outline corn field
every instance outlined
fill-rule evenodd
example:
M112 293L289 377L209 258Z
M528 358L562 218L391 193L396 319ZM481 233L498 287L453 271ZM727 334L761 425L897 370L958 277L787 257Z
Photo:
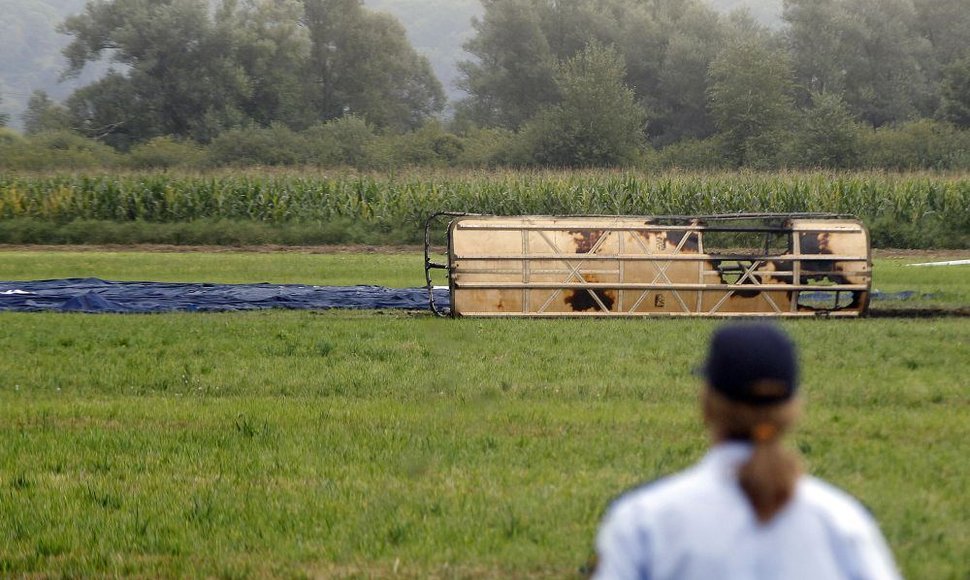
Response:
M970 177L965 175L862 173L639 174L604 171L554 172L495 172L413 173L397 175L320 174L294 171L272 173L49 175L0 174L0 222L24 218L64 224L77 220L117 222L177 223L205 220L224 220L270 224L324 224L345 219L376 230L411 230L418 241L425 218L439 210L492 214L595 214L674 215L763 212L827 212L857 215L867 223L877 244L918 247L968 247L970 243Z

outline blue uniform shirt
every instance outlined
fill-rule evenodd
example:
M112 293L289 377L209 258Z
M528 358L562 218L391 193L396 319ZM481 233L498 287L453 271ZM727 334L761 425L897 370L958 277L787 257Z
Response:
M597 537L598 561L594 578L609 579L689 580L738 579L750 580L885 579L899 579L890 551L873 519L860 503L844 492L811 476L801 476L791 501L765 525L757 521L754 511L737 480L737 469L751 454L751 446L744 443L725 443L713 447L701 462L685 471L633 491L621 497L610 507Z

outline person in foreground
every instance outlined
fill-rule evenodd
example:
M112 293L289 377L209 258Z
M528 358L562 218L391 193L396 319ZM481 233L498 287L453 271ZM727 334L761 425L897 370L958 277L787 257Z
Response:
M623 495L609 509L597 536L595 578L694 579L891 579L900 578L886 543L870 514L850 495L816 478L802 474L798 456L782 445L781 438L794 423L800 411L795 347L786 334L772 324L729 324L714 332L702 374L706 382L702 395L703 416L713 442L708 454L693 467Z

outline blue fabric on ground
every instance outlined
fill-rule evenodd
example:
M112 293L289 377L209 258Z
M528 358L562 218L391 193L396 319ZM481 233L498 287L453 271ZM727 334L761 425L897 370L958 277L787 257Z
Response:
M149 313L175 311L230 311L274 308L295 309L392 309L429 310L427 288L392 289L376 286L351 286L347 287L267 284L162 283L158 282L114 282L93 278L34 281L0 282L0 311L56 311ZM933 294L921 294L911 291L889 293L872 291L871 300L907 300L932 298ZM831 300L831 292L802 292L801 300ZM440 308L449 305L449 290L435 289L435 300Z
M61 311L150 313L176 311L232 311L274 308L297 309L390 309L429 310L427 288L392 289L376 286L329 287L288 284L227 284L136 282L117 282L87 278L34 281L0 282L0 311ZM448 289L435 289L435 302L446 306L449 302Z

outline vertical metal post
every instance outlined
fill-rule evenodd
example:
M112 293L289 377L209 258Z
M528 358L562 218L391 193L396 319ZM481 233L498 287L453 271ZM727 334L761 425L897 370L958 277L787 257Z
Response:
M703 300L706 291L702 289L697 291L696 308L695 313L702 313L703 304ZM705 284L705 279L704 275L706 262L703 260L698 260L698 284ZM703 232L699 230L696 231L698 250L699 254L703 255L705 252L703 241Z
M523 255L522 268L522 278L523 284L529 284L531 280L531 275L529 257L530 246L529 241L530 232L527 230L522 230L522 251ZM530 301L531 291L527 288L523 288L522 293L522 303L523 313L530 313Z
M621 256L625 254L625 241L626 233L622 232L618 232L618 252ZM625 260L618 260L618 280L621 284L625 282ZM624 289L618 289L618 302L616 312L624 312Z
M792 236L793 261L792 270L793 278L792 284L796 287L800 286L801 265L800 232L793 231L788 235ZM797 312L800 291L795 289L792 293L792 299L790 303L790 312Z

